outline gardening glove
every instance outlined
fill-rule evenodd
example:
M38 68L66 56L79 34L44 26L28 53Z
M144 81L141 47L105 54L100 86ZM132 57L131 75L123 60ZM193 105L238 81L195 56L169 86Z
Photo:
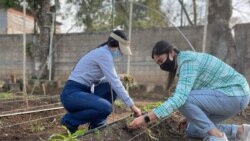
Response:
M142 114L140 109L134 105L130 106L130 107L133 112L134 112L134 116L137 117L141 116Z

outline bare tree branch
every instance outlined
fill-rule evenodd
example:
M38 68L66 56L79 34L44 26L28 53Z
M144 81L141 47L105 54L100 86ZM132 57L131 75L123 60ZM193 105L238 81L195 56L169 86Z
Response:
M197 12L196 7L196 0L193 0L193 13L194 13L193 17L194 25L197 25L197 14L196 10Z
M183 1L179 0L178 0L183 9L184 12L190 25L194 26L193 25L193 23L190 18L184 5Z

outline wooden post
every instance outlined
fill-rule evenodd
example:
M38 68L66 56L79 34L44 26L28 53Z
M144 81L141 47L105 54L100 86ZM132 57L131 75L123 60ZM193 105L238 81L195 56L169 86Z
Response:
M44 95L45 97L46 95L46 88L44 83L42 83L42 87Z
M11 74L11 82L12 84L16 84L16 75L15 74Z

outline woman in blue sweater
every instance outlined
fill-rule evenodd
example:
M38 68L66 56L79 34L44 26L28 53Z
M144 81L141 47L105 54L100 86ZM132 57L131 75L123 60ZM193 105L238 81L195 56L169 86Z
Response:
M67 112L61 119L61 123L66 126L71 133L73 133L77 130L79 125L89 123L89 129L91 129L104 125L108 116L112 111L112 102L117 96L124 101L127 106L133 111L136 116L141 116L141 110L137 108L122 84L119 78L115 69L114 61L113 59L118 57L122 55L132 55L131 51L129 47L130 44L126 36L123 31L119 30L114 30L110 35L107 41L99 46L99 47L89 52L80 59L72 71L67 81L61 94L61 101L63 105Z
M170 72L169 73L168 87L169 89L176 75L178 76L178 80L175 91L164 103L147 114L134 119L130 124L130 128L138 128L146 126L147 122L154 121L158 119L162 119L171 115L174 111L178 110L187 118L181 122L183 123L187 123L186 133L188 137L204 138L209 141L227 141L227 138L238 139L242 141L250 141L250 125L246 124L241 125L227 124L219 124L223 121L235 115L248 106L250 95L249 85L243 75L240 74L231 67L217 58L209 54L190 51L180 51L167 42L163 41L158 41L152 51L152 58L160 67L164 71Z

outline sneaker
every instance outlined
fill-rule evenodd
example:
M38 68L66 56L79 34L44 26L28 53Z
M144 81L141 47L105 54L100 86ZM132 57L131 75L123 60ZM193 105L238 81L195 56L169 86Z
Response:
M243 124L244 131L242 135L239 135L240 140L243 141L250 141L250 125L248 124Z
M203 141L228 141L227 137L226 137L225 133L223 133L223 137L221 138L216 137L214 136L210 136L206 137Z
M61 119L61 124L67 128L67 130L69 130L71 134L75 133L78 129L78 127L72 126L70 125L68 121L62 120Z

